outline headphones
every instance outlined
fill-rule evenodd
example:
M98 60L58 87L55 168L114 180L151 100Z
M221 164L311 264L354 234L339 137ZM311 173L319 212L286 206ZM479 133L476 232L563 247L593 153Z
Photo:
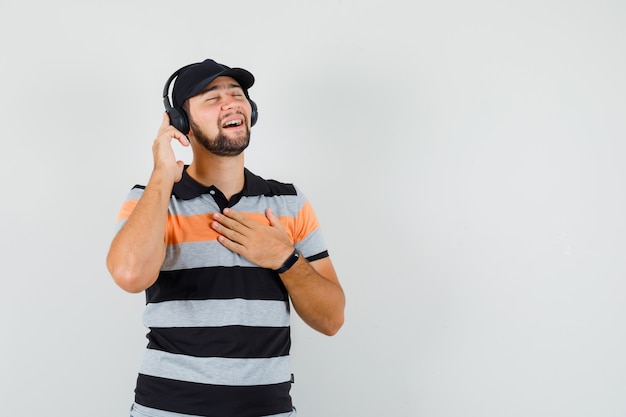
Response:
M178 130L186 135L190 130L188 117L183 108L177 107L173 107L169 99L169 93L170 85L174 79L179 75L182 70L194 64L190 64L179 69L170 76L166 82L163 91L163 101L166 112L169 114L170 120L170 124L174 126ZM258 117L258 112L256 103L250 99L247 89L243 91L252 108L251 117L251 127L256 124Z

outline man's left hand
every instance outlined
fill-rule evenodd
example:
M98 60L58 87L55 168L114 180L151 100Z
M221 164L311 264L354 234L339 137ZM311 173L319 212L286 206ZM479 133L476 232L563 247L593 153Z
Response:
M258 222L227 207L222 213L214 213L211 227L219 234L218 241L228 249L243 256L250 261L261 267L273 269L279 269L293 251L294 247L288 236L286 229L279 219L269 208L265 210L265 215L269 222L269 225Z

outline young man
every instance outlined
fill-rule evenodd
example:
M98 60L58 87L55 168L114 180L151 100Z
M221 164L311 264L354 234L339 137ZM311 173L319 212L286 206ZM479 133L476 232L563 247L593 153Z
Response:
M289 302L309 326L327 335L334 335L343 325L345 298L323 240L316 217L310 204L296 186L258 177L244 167L244 150L250 141L250 130L257 117L256 105L249 97L248 90L254 83L254 76L244 69L227 67L211 59L181 68L170 77L164 91L165 114L153 146L154 169L146 186L134 186L120 212L118 232L112 242L107 259L107 266L115 282L124 290L135 293L145 291L147 302L144 318L149 340L136 385L132 416L167 417L180 415L245 417L278 416L296 416L289 392L293 378L289 368ZM174 140L193 149L193 161L188 167L176 159L170 143ZM171 106L168 99L170 82L175 78Z

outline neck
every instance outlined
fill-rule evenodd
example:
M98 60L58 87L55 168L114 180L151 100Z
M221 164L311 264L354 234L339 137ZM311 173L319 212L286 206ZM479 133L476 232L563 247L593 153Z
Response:
M200 184L207 186L213 185L221 191L229 201L234 194L240 193L243 189L245 180L244 175L244 156L242 152L239 156L229 157L223 157L217 156L209 152L205 152L200 155L194 152L194 158L187 170L187 174Z

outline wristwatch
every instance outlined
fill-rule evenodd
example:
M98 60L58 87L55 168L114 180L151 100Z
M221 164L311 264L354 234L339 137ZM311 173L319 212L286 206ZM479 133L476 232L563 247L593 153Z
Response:
M284 273L288 270L296 263L300 256L299 252L295 249L294 249L293 253L290 255L280 268L273 270L276 272L280 274Z

